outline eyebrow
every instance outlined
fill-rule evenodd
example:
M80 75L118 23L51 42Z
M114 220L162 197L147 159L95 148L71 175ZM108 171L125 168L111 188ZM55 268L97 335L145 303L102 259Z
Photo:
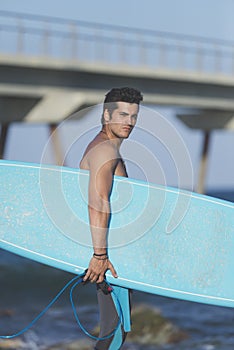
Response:
M123 111L118 112L122 115L131 115L133 117L135 117L139 114L136 113L132 115L131 114Z

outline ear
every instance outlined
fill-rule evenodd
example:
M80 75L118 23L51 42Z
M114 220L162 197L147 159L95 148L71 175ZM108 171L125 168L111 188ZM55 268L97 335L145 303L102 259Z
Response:
M110 119L110 114L108 110L109 109L105 109L103 114L105 122L106 123L108 123L109 122L111 118Z

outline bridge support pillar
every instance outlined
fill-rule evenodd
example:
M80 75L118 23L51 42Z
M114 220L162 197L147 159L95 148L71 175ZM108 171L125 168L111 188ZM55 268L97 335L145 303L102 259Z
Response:
M57 126L59 125L55 124L49 124L50 134L50 141L52 145L55 158L55 164L61 166L65 165L64 162L64 156L62 151L61 142L58 129Z
M204 131L204 137L202 151L200 166L199 176L198 183L197 192L203 194L205 191L205 182L206 178L208 161L208 157L210 141L211 132L209 131Z
M9 123L4 123L1 125L1 129L0 144L0 159L3 159L4 157L5 150L7 139L9 128Z

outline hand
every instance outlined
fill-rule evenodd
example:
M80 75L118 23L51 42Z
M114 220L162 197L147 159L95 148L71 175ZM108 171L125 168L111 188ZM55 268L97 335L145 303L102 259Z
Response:
M109 260L110 259L100 260L93 257L92 257L89 264L89 267L83 279L83 281L88 281L88 280L92 283L99 283L103 282L105 276L105 272L108 270L110 270L113 276L113 277L117 278L118 276L112 264Z

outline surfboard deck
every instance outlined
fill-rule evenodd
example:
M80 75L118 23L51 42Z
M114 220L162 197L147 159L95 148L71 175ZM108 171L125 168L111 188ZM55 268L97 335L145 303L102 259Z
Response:
M191 301L230 307L234 307L234 203L177 189L160 186L137 180L115 177L111 198L111 209L112 213L108 237L110 258L120 276L116 279L107 271L107 278L110 283L145 292ZM1 205L0 230L0 247L21 256L76 274L82 273L87 267L93 251L89 226L87 203L87 193L89 177L88 171L70 168L1 160L0 165Z

